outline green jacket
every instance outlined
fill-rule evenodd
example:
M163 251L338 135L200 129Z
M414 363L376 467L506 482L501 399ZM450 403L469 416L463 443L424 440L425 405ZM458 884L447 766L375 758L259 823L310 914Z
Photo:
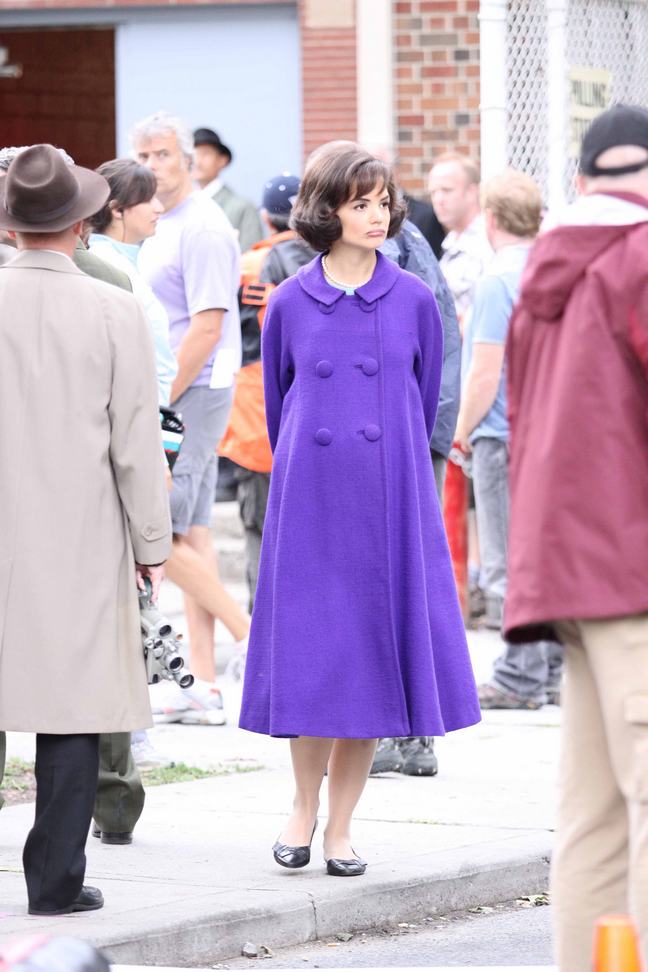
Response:
M239 244L241 252L244 253L265 236L262 223L258 212L253 203L238 195L225 184L212 196L213 200L219 204L232 225L239 232Z
M74 255L74 262L83 272L92 277L99 279L128 291L132 293L132 286L130 280L126 274L95 255L89 252L81 240L79 240Z

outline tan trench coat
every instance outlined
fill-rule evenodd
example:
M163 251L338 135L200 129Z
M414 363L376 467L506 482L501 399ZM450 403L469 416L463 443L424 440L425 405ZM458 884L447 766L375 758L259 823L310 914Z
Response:
M0 729L49 733L89 733L127 731L152 724L139 629L134 563L159 564L170 551L171 533L158 412L153 340L135 297L82 273L64 255L45 251L23 251L10 265L0 268Z

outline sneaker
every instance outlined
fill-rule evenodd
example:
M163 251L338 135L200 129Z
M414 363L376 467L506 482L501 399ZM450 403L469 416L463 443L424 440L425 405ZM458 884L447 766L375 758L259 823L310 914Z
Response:
M235 651L227 664L225 671L225 677L235 682L238 682L243 680L247 655L248 637L245 638L235 643Z
M182 721L182 717L188 706L188 701L186 697L186 690L180 689L176 682L165 679L150 687L150 698L154 722L160 724L178 723Z
M434 751L434 737L414 737L401 740L400 747L402 758L402 765L400 770L401 774L416 776L435 776L438 772L438 761Z
M187 689L179 689L183 694L186 706L178 721L182 724L189 725L205 725L220 726L226 724L226 719L221 691L212 683L196 679L191 687Z
M547 704L551 705L560 706L561 704L561 691L560 687L554 689L548 688L546 689L547 695Z
M140 770L167 768L175 766L175 761L157 751L148 738L146 738L131 743L131 752L134 760Z
M396 739L392 738L384 738L379 740L374 759L369 775L376 775L388 772L398 772L402 764L402 755Z
M542 703L527 699L522 698L510 692L496 688L489 684L483 684L478 687L478 696L481 710L497 709L520 710L538 710L542 705Z

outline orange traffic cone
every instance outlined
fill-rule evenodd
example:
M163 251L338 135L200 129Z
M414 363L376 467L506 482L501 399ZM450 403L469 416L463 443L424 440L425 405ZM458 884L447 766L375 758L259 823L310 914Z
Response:
M644 966L641 959L637 931L634 922L629 916L621 915L603 916L598 920L595 927L594 943L593 972L643 972Z

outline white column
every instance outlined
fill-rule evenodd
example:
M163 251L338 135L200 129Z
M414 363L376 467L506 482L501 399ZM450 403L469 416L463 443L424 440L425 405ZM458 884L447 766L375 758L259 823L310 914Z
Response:
M548 195L547 202L549 210L559 207L565 202L565 171L568 154L568 83L566 49L566 36L567 0L546 0L547 22L547 111Z
M506 73L507 51L507 0L481 0L479 16L480 26L480 71L481 165L482 179L486 179L502 171L507 166L507 94Z
M383 151L389 154L393 151L395 143L394 122L394 102L392 0L356 0L357 87L358 123L358 142L373 151Z

